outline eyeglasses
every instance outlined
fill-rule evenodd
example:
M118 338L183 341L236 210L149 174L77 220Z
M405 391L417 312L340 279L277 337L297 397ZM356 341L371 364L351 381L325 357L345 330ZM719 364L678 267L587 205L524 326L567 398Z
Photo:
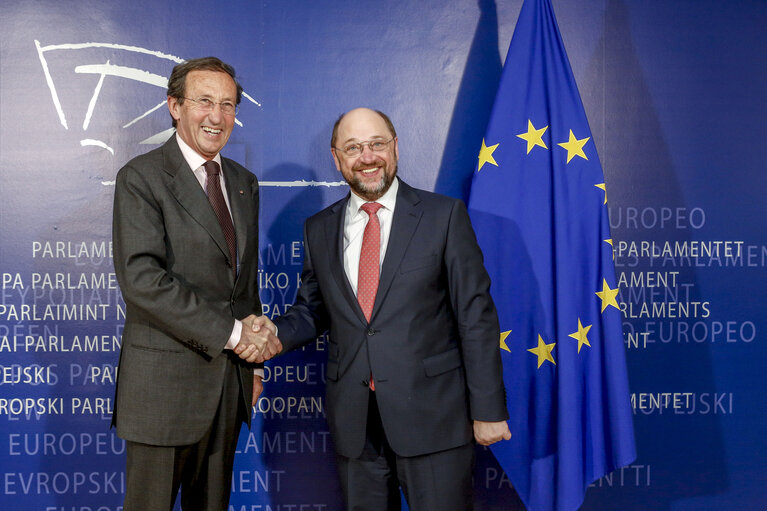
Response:
M336 147L334 148L341 151L348 157L355 157L360 155L364 151L364 147L367 146L372 152L383 152L388 146L388 144L395 138L393 137L387 141L381 140L375 140L359 142L352 142L347 144L342 147Z
M239 105L236 105L228 101L218 103L206 98L193 99L191 98L182 98L194 102L194 107L199 110L205 112L212 112L215 106L219 105L223 114L229 116L236 115L239 110Z

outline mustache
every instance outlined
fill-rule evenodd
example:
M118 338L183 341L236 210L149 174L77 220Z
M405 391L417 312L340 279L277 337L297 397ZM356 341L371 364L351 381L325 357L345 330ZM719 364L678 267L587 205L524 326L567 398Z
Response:
M386 163L382 160L376 160L375 162L363 164L364 163L358 163L353 166L352 170L355 171L377 167L385 167Z

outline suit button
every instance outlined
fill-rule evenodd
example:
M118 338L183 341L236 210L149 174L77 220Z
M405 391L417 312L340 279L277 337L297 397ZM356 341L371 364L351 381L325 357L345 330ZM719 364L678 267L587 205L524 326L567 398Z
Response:
M371 327L371 328L368 329L367 334L369 336L373 336L376 332L376 330Z

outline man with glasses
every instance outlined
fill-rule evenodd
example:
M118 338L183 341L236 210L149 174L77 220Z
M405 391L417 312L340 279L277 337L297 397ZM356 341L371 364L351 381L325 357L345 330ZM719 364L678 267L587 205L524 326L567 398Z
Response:
M113 421L119 436L127 440L126 511L171 511L180 487L182 509L220 511L228 507L235 450L242 422L250 423L251 409L261 391L261 373L256 369L254 352L262 359L271 357L270 348L280 344L252 331L251 321L262 312L257 287L259 187L256 177L241 165L220 155L232 131L242 92L233 68L213 56L185 62L174 67L168 82L167 103L177 133L161 147L129 161L117 174L113 218L114 266L126 306ZM232 348L251 346L241 359Z
M412 511L464 511L472 509L472 471L474 456L473 440L483 445L510 438L499 350L499 323L489 291L490 281L463 202L414 188L397 178L398 138L390 119L380 112L360 107L341 116L333 128L331 151L336 166L349 184L352 193L306 221L304 235L305 256L301 287L295 305L275 321L280 340L287 350L302 346L329 327L327 374L327 415L336 450L341 484L348 509L377 511L400 510L400 486ZM274 331L275 327L265 316L254 319L254 328ZM234 350L246 355L255 349L242 346Z

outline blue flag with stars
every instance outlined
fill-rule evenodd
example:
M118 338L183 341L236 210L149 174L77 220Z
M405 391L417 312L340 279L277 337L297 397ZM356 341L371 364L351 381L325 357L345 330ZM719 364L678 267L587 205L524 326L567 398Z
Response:
M500 339L512 439L494 444L492 450L529 511L573 511L581 505L589 484L615 469L631 463L636 458L617 285L612 254L604 178L590 129L549 0L525 0L513 35L489 124L482 142L477 169L473 177L468 207L492 282L491 291L498 310L502 333Z

